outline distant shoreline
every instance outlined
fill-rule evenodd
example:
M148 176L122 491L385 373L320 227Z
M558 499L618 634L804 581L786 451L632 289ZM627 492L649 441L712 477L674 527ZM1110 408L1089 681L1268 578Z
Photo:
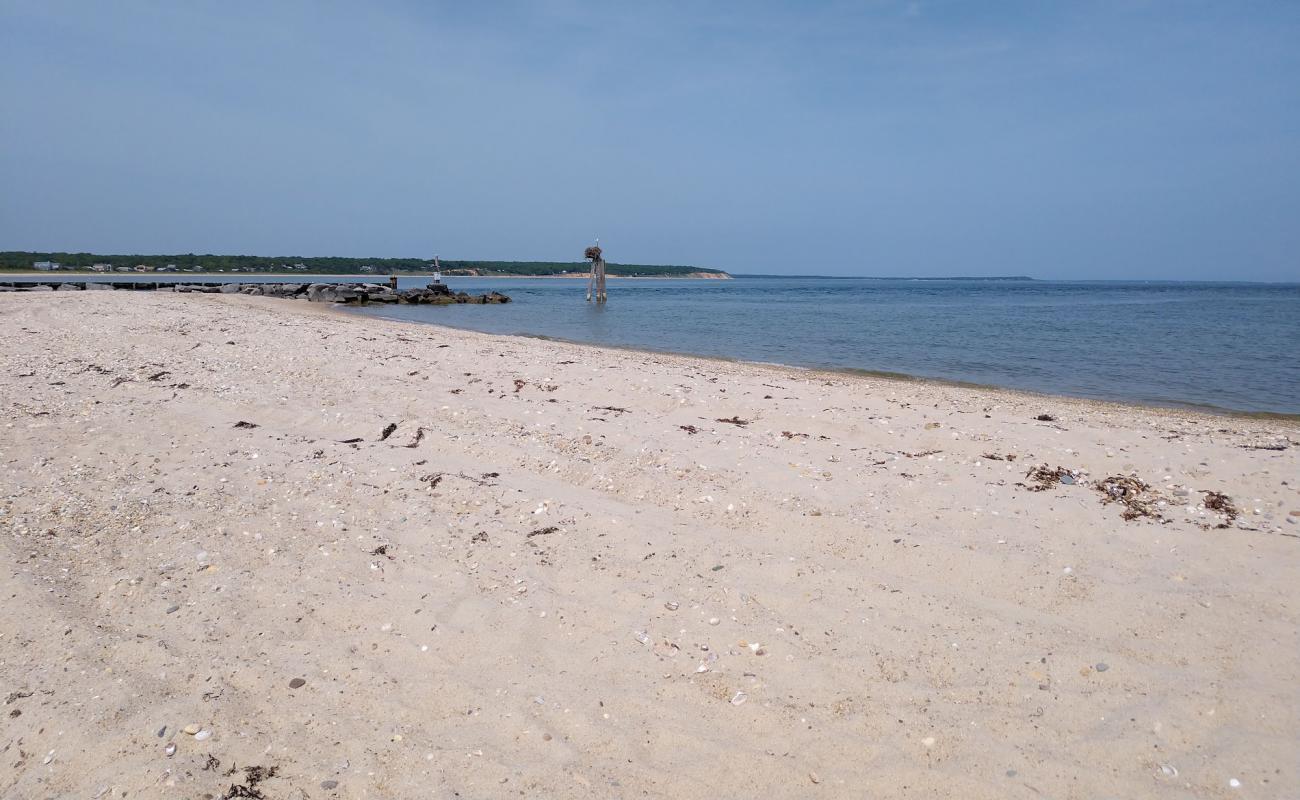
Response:
M84 252L0 250L0 271L45 272L77 272L99 267L114 272L141 268L140 275L164 270L169 273L270 275L284 273L347 275L429 274L437 270L446 275L460 275L480 277L584 276L592 268L587 260L561 261L414 258L391 258L328 256L277 256L179 253L175 254L105 254ZM607 274L630 277L729 277L721 270L686 264L652 264L608 262Z
M343 278L369 279L386 282L389 277L433 277L434 272L354 273L247 272L98 272L86 270L67 270L49 271L15 268L0 268L0 275L28 276L55 281L61 276L77 277L173 279L188 278L245 278L254 277L307 279L322 278L338 279ZM503 274L469 275L449 274L440 272L442 278L473 279L588 279L591 273L543 274L531 274L525 275ZM732 280L733 276L726 273L693 273L678 275L606 275L611 280Z

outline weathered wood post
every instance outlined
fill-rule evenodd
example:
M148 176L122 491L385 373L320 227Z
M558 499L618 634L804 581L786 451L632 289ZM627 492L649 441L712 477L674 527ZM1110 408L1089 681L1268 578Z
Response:
M603 303L607 301L606 286L606 267L598 239L596 245L586 248L584 256L592 262L587 295L587 301L590 302L594 296L597 303Z

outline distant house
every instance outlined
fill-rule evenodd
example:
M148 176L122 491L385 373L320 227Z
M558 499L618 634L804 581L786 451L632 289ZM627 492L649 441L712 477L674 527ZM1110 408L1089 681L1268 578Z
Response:
M297 270L306 270L307 266L302 263L297 263L292 266L292 269Z
M143 264L139 264L134 267L134 271L139 272L143 272L152 271L153 268L147 265Z
M106 272L111 271L112 267L111 264L105 263L96 263L92 265L91 269L96 272Z
M375 269L372 265L364 265L360 267L360 271L364 273L374 273Z
M60 270L60 263L51 261L38 261L33 264L34 269L45 271L56 270Z
M114 268L114 272L125 273L131 272L134 270L130 267L126 266L119 266Z

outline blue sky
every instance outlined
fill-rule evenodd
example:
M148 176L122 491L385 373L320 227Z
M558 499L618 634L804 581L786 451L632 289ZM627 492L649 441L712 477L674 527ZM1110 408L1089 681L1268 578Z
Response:
M1123 2L680 2L95 3L0 1L0 249L390 256L576 261L595 235L615 262L696 264L743 272L891 275L1031 275L1039 278L1300 279L1300 2Z

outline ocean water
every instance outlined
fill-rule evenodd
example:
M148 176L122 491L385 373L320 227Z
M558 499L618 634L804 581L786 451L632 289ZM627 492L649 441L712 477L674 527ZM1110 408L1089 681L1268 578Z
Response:
M586 280L446 278L452 290L478 293L495 290L510 295L514 302L501 306L375 306L354 309L356 313L484 331L813 368L886 373L1143 404L1300 415L1300 284L923 280L741 277L733 280L610 280L608 305L585 303ZM219 275L112 275L109 280L285 281L282 277ZM429 278L400 278L402 289L423 285Z
M453 290L474 293L495 290L510 295L514 302L504 306L373 306L356 313L485 331L814 368L870 371L1136 403L1300 415L1300 284L910 280L748 277L731 280L610 280L608 305L585 303L585 280L446 278ZM428 281L416 278L401 280L403 288Z

